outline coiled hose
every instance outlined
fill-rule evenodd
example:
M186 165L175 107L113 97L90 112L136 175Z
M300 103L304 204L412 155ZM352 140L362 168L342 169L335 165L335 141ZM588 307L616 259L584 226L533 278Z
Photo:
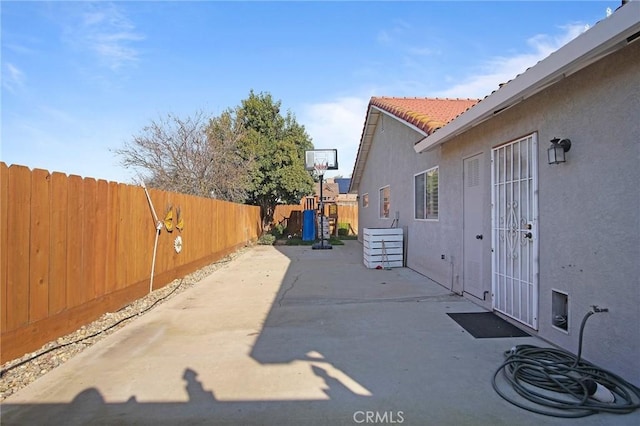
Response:
M501 397L512 404L529 411L544 415L565 418L575 418L584 417L599 413L628 414L640 407L640 389L615 374L581 359L583 331L588 318L595 313L603 311L594 307L594 311L589 311L582 320L579 336L579 347L577 356L560 349L550 348L542 348L531 345L519 345L505 352L506 360L496 371L492 378L493 388ZM612 402L602 402L592 397L596 383L608 389L616 399ZM498 387L497 378L501 372L504 379L522 399L513 394L509 395Z

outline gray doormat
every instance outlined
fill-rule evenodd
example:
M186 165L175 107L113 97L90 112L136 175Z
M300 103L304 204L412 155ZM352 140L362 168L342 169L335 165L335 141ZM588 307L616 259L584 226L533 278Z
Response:
M475 312L473 313L446 313L451 318L475 338L493 338L516 337L527 337L531 335L517 327L507 322L491 312Z

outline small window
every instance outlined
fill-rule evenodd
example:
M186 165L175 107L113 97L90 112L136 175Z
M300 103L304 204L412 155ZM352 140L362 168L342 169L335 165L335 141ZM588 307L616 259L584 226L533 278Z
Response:
M387 186L380 189L380 218L390 218L390 188L391 187Z
M415 219L420 219L437 220L439 216L439 194L438 167L436 167L415 175L414 178L414 215Z
M369 200L368 193L362 195L362 206L363 208L367 208L369 204Z

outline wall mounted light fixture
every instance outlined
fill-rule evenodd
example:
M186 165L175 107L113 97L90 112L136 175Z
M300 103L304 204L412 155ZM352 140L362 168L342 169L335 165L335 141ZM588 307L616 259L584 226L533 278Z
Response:
M566 162L565 153L569 151L571 147L571 141L568 139L563 139L555 138L550 141L552 145L548 149L548 164L557 164L561 163Z

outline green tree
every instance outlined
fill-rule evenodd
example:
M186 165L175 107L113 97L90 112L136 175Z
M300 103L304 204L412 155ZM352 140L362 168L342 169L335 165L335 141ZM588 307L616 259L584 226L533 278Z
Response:
M313 179L304 166L304 152L314 147L304 127L297 122L294 115L289 111L284 116L280 113L281 101L274 101L270 93L255 94L252 89L248 98L242 101L237 114L246 131L243 146L245 154L253 163L247 195L247 203L260 206L264 229L270 229L276 204L298 204L301 198L313 192Z

